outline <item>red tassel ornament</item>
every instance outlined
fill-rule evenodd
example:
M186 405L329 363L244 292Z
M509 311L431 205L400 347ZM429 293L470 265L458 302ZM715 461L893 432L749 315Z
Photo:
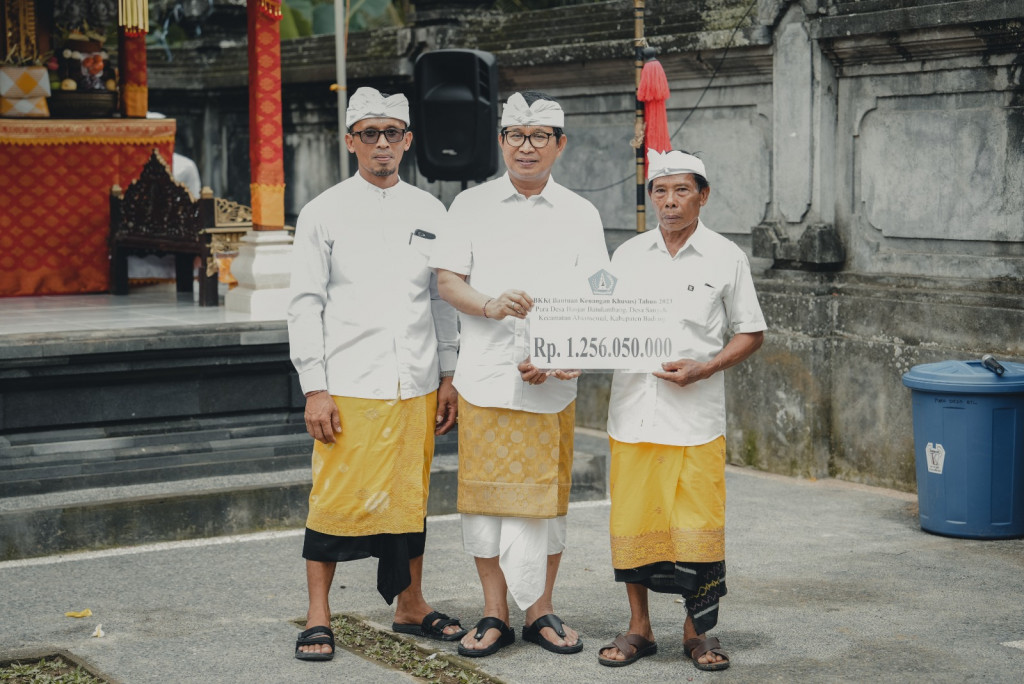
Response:
M640 81L637 91L637 99L644 103L645 130L644 139L645 154L644 155L646 173L646 150L654 150L660 152L666 152L671 150L671 142L668 130L666 103L670 96L669 86L665 72L659 61L652 60L645 63L642 68Z

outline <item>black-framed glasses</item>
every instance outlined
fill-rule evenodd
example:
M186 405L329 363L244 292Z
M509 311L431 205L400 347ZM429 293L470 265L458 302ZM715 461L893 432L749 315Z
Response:
M352 135L357 136L365 144L376 144L379 138L380 134L383 134L385 139L389 143L396 143L402 140L408 129L399 129L390 127L382 131L374 128L369 128L359 131L353 131Z
M528 138L531 146L538 149L545 147L551 138L556 135L553 133L548 133L541 131L535 131L528 135L518 131L504 131L502 134L504 142L514 147L521 147Z

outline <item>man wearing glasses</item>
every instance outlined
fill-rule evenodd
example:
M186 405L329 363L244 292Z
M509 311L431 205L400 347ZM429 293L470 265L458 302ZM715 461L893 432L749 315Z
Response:
M435 434L444 434L454 425L458 403L451 381L457 354L456 313L437 296L436 279L428 261L446 213L443 204L429 194L398 179L398 165L411 144L408 103L404 95L385 96L371 88L359 88L349 101L345 141L358 163L358 173L321 194L301 209L295 235L288 325L291 357L306 399L305 420L308 433L315 439L312 460L313 480L304 542L309 600L307 627L296 642L295 657L304 660L330 660L335 652L328 597L337 562L378 557L377 589L390 605L397 595L394 630L450 642L465 634L458 621L431 609L421 592L427 497Z
M571 476L577 371L558 370L550 373L536 369L529 361L527 316L534 303L529 293L543 292L542 279L575 272L586 277L609 264L601 219L594 205L553 181L550 170L567 145L562 107L541 92L514 93L504 106L498 140L508 172L504 176L460 193L449 209L450 227L430 261L437 268L440 294L461 313L461 348L454 381L460 393L459 475L458 510L462 513L464 547L475 559L484 595L483 619L460 641L459 654L472 657L488 656L516 640L509 622L508 591L525 614L522 638L558 654L578 653L584 647L577 633L554 614L552 593L566 537L566 516Z

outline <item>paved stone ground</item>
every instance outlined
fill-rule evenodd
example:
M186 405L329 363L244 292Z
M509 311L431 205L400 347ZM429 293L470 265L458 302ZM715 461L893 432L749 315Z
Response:
M474 665L510 684L641 682L1020 682L1024 664L1024 540L978 541L938 537L919 530L914 496L833 481L806 482L729 467L727 541L728 587L716 633L733 656L733 667L724 673L700 673L685 658L681 645L682 605L663 595L652 596L652 613L660 653L622 670L602 667L596 661L597 648L627 626L628 612L624 589L613 582L607 542L607 502L574 503L569 520L569 541L556 594L556 612L581 632L586 646L581 655L557 656L522 641ZM305 614L305 593L300 530L231 537L0 563L4 610L0 626L0 658L16 651L67 649L110 678L122 682L409 682L409 678L342 651L329 663L302 663L290 657L297 629L291 621ZM446 516L430 520L424 591L436 608L474 623L482 601L471 560L462 551L458 517ZM342 564L331 596L334 611L356 613L381 626L391 624L391 611L375 593L373 561ZM63 612L89 607L92 618L66 619ZM521 629L523 614L513 609L512 626ZM107 637L89 637L100 622ZM419 643L448 652L455 646Z

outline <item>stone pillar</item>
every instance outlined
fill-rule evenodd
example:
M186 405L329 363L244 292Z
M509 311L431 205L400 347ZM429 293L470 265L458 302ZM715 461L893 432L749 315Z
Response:
M773 192L770 218L752 230L752 249L754 256L775 259L775 268L797 268L811 270L835 270L841 268L845 260L845 249L835 225L835 158L837 99L837 84L833 67L808 32L806 17L799 3L793 3L775 29L773 76Z
M253 230L241 240L238 257L232 263L232 273L238 281L238 286L226 294L225 303L227 309L250 314L253 319L281 319L285 317L288 300L288 293L291 240L284 228L284 187L280 51L280 36L281 4L279 0L248 0L249 123Z

